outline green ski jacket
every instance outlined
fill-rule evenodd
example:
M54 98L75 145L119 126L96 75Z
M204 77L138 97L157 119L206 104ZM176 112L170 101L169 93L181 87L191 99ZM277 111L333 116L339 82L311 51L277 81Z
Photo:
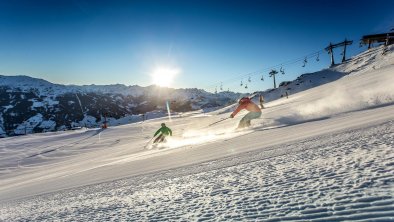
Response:
M165 126L166 127L162 127L158 130L156 132L154 135L155 136L161 132L163 135L168 136L168 135L172 136L172 130L169 128Z

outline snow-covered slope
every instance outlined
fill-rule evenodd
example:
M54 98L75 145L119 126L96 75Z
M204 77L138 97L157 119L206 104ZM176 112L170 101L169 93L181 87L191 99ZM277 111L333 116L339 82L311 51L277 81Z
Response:
M166 118L150 120L143 123L123 125L104 130L96 129L38 134L1 139L0 184L0 220L9 221L25 220L42 221L62 220L67 221L81 220L178 221L213 220L228 221L236 220L281 221L285 220L302 221L394 221L394 111L394 60L386 54L387 63L376 69L355 71L343 78L266 104L262 117L252 122L253 128L234 132L235 126L246 112L241 112L233 119L223 121L209 127L208 125L229 116L234 107L228 107L209 113L190 113L174 117L170 122ZM149 140L162 121L172 128L174 135L167 143L155 148L147 145Z
M280 83L277 89L271 89L261 92L255 92L255 94L260 94L264 96L265 101L269 102L285 96L286 92L290 95L310 89L336 80L347 75L356 75L393 64L394 56L392 46L386 48L383 46L370 49L351 58L344 63L337 65L336 66L312 73L303 74L293 81L287 81Z
M333 69L340 72L352 73L350 74L355 75L362 73L371 71L388 66L393 65L394 56L393 51L393 47L392 45L388 47L381 46L365 51L353 57L347 62L339 65Z
M275 89L269 89L263 92L255 92L255 94L263 95L265 101L269 102L286 96L286 91L288 95L292 95L296 93L300 92L322 85L339 79L347 75L348 73L335 70L334 68L325 69L313 73L309 73L303 74L296 79L292 81L287 81L283 82Z

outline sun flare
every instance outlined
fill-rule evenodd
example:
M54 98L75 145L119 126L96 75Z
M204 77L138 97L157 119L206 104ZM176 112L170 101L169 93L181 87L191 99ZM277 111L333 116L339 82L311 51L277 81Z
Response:
M169 87L173 81L177 74L179 74L180 70L176 68L169 68L162 67L155 69L153 73L152 74L152 78L153 84L164 87Z

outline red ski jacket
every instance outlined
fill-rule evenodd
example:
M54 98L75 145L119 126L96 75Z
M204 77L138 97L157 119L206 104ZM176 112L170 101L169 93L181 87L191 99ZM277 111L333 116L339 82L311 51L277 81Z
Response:
M255 103L251 102L243 104L240 104L236 109L236 110L230 115L234 117L237 113L243 109L245 109L251 112L261 112L261 110Z

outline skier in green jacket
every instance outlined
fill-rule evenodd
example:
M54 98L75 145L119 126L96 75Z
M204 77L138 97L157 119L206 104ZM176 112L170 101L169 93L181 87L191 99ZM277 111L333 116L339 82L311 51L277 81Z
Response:
M155 134L154 133L154 137L160 133L161 133L154 141L153 143L160 143L164 141L166 136L170 135L171 137L172 135L172 130L165 125L165 123L162 123L161 126L161 128L157 130Z

